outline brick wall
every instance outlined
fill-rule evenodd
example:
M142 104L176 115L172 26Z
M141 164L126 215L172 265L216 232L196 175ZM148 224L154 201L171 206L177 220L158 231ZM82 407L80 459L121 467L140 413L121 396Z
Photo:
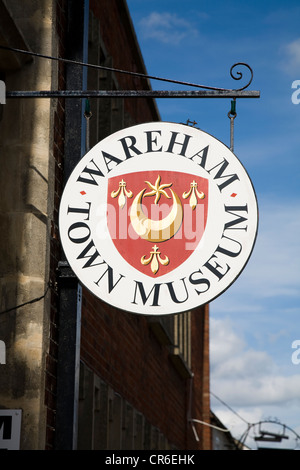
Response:
M159 343L152 331L146 318L141 316L119 311L99 301L85 291L83 297L82 325L81 358L92 370L147 418L149 422L167 436L169 441L179 447L184 447L187 408L186 395L186 382L178 373L169 360L169 351L167 347Z
M101 302L84 290L83 296L81 354L81 359L93 372L103 380L137 410L143 414L148 421L165 435L169 442L179 449L210 449L210 427L196 425L200 441L196 442L191 426L187 420L190 404L190 380L181 376L170 360L170 351L168 346L160 343L150 327L146 317L119 311ZM194 375L192 383L192 390L191 417L209 422L209 376L208 343L201 338L208 339L208 307L198 309L192 313L192 371Z
M90 9L94 15L99 20L101 36L108 53L112 59L112 67L123 70L139 73L145 73L143 60L141 56L138 52L138 47L135 38L127 32L131 26L123 1L113 0L90 0ZM152 99L138 98L139 99L130 98L125 101L125 110L132 119L133 124L152 121L159 120L156 108ZM120 88L124 90L136 90L149 89L149 85L146 79L125 74L116 73L116 75Z

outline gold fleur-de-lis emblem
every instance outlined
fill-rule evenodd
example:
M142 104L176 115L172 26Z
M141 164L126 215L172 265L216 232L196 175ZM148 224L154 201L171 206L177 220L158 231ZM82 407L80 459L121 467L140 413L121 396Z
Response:
M159 267L159 263L165 266L169 264L169 259L166 255L164 259L161 258L159 248L156 244L152 248L153 251L150 251L150 255L149 258L145 259L145 256L142 256L141 261L142 265L147 265L151 262L150 266L153 273L154 274L158 273Z
M118 204L121 209L125 206L126 202L126 197L131 198L133 195L132 191L126 189L126 183L123 179L119 182L119 186L118 190L114 191L111 192L111 197L114 198L115 198L119 196L118 200Z
M198 187L198 183L194 180L190 183L190 187L189 191L184 192L182 196L185 200L186 199L189 197L190 197L190 199L189 203L193 211L196 207L198 202L197 197L197 195L199 199L203 199L205 198L205 194L201 191L199 192L197 188Z

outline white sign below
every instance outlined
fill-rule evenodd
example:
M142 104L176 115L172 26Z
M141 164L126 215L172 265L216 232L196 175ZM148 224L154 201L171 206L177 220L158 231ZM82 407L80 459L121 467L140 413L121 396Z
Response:
M21 421L22 415L22 410L18 409L9 409L11 410L0 409L0 450L20 450Z

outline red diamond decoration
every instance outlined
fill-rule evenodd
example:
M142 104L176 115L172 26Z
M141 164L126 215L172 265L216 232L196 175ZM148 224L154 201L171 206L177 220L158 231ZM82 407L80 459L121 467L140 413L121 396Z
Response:
M232 193L231 196L232 197L236 197L238 195L236 193Z
M85 195L87 193L85 191L81 191L80 194Z

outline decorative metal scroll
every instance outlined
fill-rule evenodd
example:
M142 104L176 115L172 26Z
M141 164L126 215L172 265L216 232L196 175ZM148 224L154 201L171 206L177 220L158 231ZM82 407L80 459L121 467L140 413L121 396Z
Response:
M114 68L101 65L93 64L40 54L33 52L0 45L0 49L10 50L11 51L36 57L59 61L73 65L82 66L110 71L116 73L121 73L134 76L188 86L203 89L198 91L193 90L183 91L135 90L114 90L110 91L98 90L64 90L52 91L48 90L44 91L7 91L6 98L19 98L40 97L45 98L64 97L73 98L96 97L109 98L113 97L126 98L134 97L171 98L195 98L218 97L230 97L259 98L261 94L257 91L245 91L249 86L253 79L253 70L247 63L239 62L233 65L230 70L230 76L235 80L241 80L244 74L237 67L245 67L250 73L250 80L242 87L235 89L230 89L203 85L148 75Z
M235 80L239 80L243 78L243 74L239 71L236 72L237 77L233 75L233 71L238 65L244 66L250 71L251 77L247 84L243 87L236 90L236 91L240 91L244 90L249 87L253 79L253 71L251 67L247 64L245 63L240 62L242 63L237 63L232 66L230 70L230 74L233 79Z

